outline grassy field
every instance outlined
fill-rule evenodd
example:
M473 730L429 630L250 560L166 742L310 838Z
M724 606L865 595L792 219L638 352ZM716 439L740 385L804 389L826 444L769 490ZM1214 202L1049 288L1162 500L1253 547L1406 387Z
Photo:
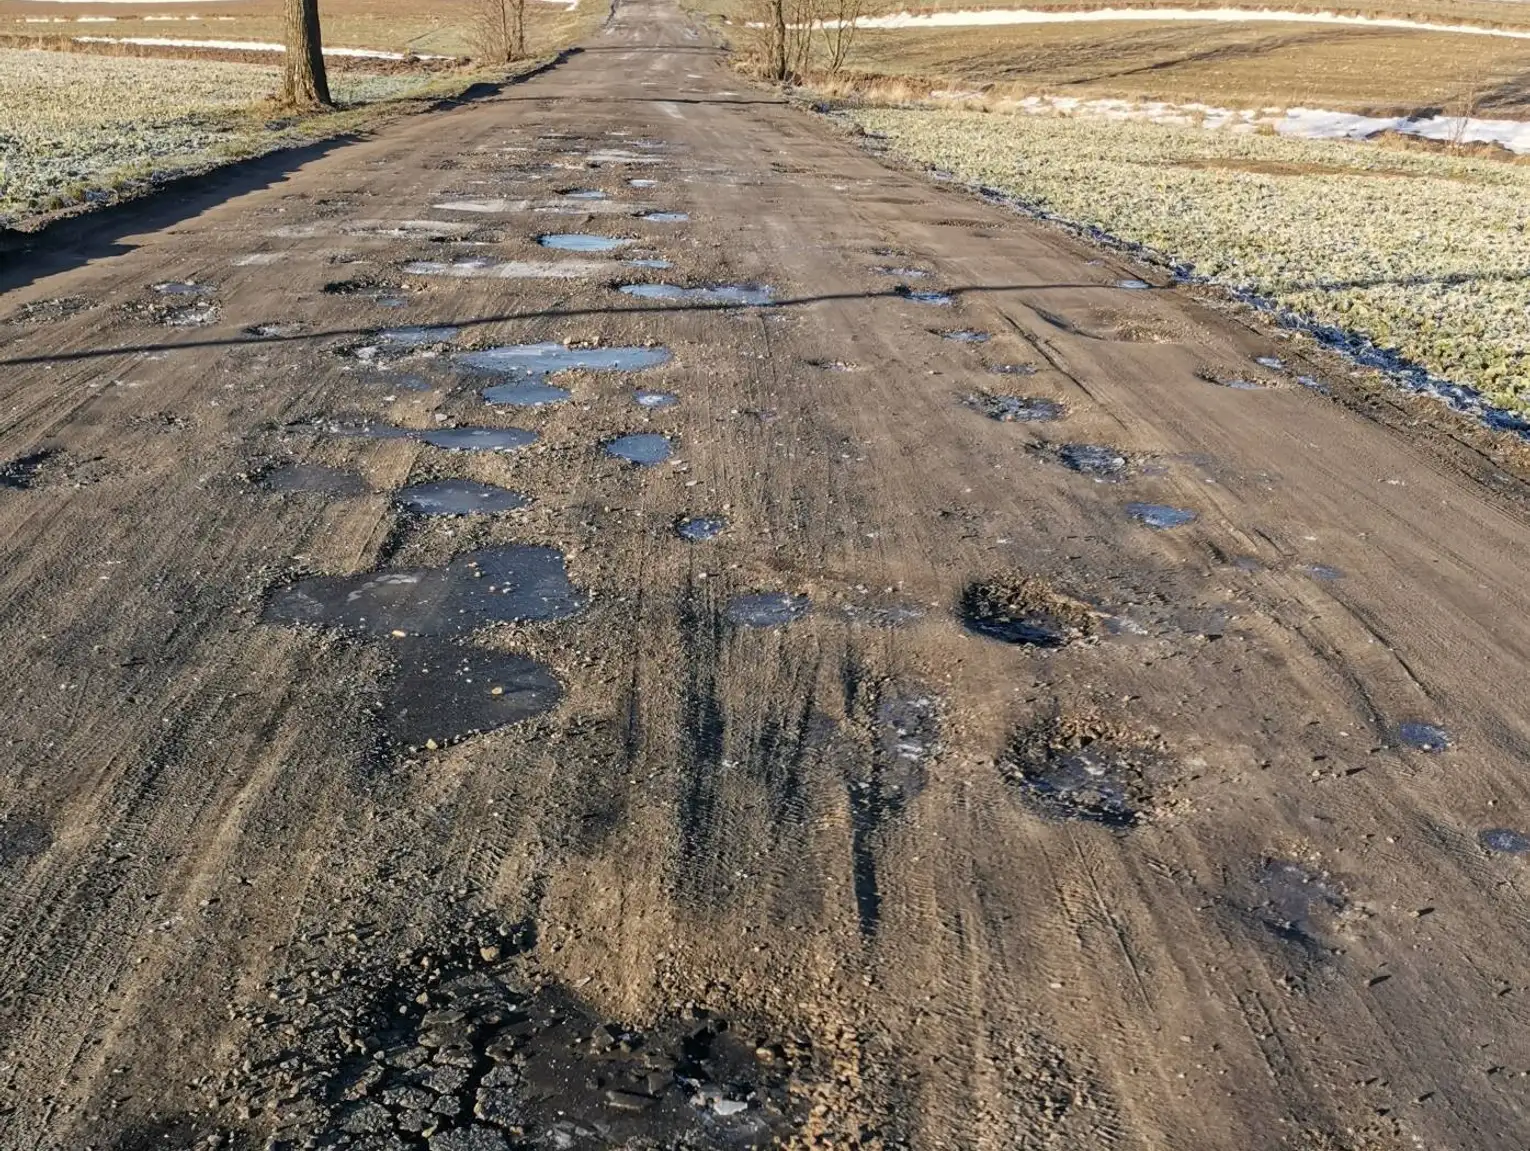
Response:
M39 215L80 204L105 202L146 189L168 176L367 126L380 115L411 109L418 102L452 94L485 75L465 67L443 72L391 67L371 68L353 61L331 72L332 91L342 110L298 120L273 120L269 100L277 89L279 55L257 63L135 57L113 51L26 51L0 48L0 227L22 226ZM354 2L325 4L326 44L426 52L420 36L435 37L429 48L451 52L469 45L470 6L419 9L399 5L395 12ZM596 0L587 0L577 12L542 4L529 15L529 48L543 57L587 35L608 9ZM243 23L218 25L217 39L279 38L274 1ZM192 38L181 24L150 24L150 35ZM90 34L127 35L118 24L78 25ZM92 9L106 5L34 4L29 10ZM200 9L253 11L236 3L197 5ZM352 39L337 39L330 28L350 28Z
M208 0L202 3L56 3L45 0L0 0L0 34L66 40L76 36L157 37L278 42L282 39L281 0ZM321 20L326 46L460 56L473 54L474 0L433 0L428 4L405 3L401 0L321 0ZM608 6L600 0L584 0L574 9L544 0L528 0L528 25L534 51L565 46L603 16Z
M1452 381L1474 385L1504 406L1530 413L1530 167L1435 154L1176 127L1145 122L908 109L862 109L851 114L866 131L885 135L894 151L972 182L999 187L1038 207L1154 250L1221 284L1258 293L1319 322L1361 334Z

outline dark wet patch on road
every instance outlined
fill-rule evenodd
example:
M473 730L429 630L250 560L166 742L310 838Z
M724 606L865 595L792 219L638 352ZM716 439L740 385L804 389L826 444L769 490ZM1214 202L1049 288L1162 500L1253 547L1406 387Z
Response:
M452 516L501 513L525 507L530 501L524 494L487 484L456 479L411 484L397 492L396 501L404 510L424 515Z
M1435 724L1424 722L1405 722L1398 725L1395 731L1396 740L1404 746L1428 753L1440 753L1453 747L1453 740L1445 728Z
M1308 948L1322 948L1322 939L1331 932L1336 916L1346 908L1347 900L1341 888L1330 878L1303 864L1279 858L1268 858L1262 862L1254 877L1255 894L1258 901L1250 911L1264 927L1282 941Z
M997 394L981 391L967 396L964 401L968 406L992 419L1003 422L1046 422L1058 420L1065 414L1063 406L1057 401L1044 398Z
M673 444L667 436L655 433L637 433L619 437L606 443L603 448L608 454L640 466L653 466L670 458L673 451Z
M1491 828L1480 831L1477 838L1482 847L1489 851L1497 853L1518 855L1530 853L1530 837L1516 830L1504 828Z
M999 774L1031 811L1045 820L1093 822L1119 831L1138 826L1147 797L1150 777L1164 770L1164 756L1160 747L1118 725L1090 715L1053 714L1019 731L999 759Z
M1119 476L1127 472L1128 458L1115 448L1103 445L1072 443L1063 445L1057 451L1058 460L1068 469L1082 474L1101 477Z
M0 868L25 863L47 851L54 843L54 836L48 826L39 819L18 815L0 817Z
M387 706L380 717L383 728L396 745L413 749L445 747L456 741L519 722L551 710L562 699L562 686L547 667L525 656L427 639L404 639L391 646L399 663L390 685Z
M549 233L537 237L538 244L546 249L588 253L612 251L631 244L636 241L603 235L580 233Z
M701 542L715 539L725 531L727 526L727 518L720 516L695 516L683 518L677 522L675 530L681 538L694 542Z
M1096 631L1096 619L1086 604L1057 593L1044 581L1035 577L1011 576L971 584L963 592L957 609L964 627L975 634L1009 644L1045 648L1059 648L1092 634Z
M353 472L323 465L294 463L279 466L263 474L256 482L265 490L278 493L313 493L336 497L349 497L370 494L371 489L359 475Z
M811 604L808 596L783 593L747 593L733 597L727 604L725 614L729 621L744 627L754 629L765 629L785 625L800 620L808 614Z
M692 288L663 283L622 284L618 290L623 294L639 299L708 304L722 306L765 306L772 303L774 291L766 286L737 284L708 286Z
M909 301L934 306L951 306L954 302L954 296L948 293L929 290L917 290L904 285L900 285L894 289L894 294Z
M1165 505L1136 502L1126 504L1126 513L1134 520L1156 530L1165 530L1187 525L1195 521L1198 515L1191 510Z

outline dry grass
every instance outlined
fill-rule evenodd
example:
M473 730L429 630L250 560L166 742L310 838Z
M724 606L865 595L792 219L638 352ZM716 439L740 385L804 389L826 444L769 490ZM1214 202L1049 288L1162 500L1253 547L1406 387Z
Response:
M974 90L1001 97L1041 92L1085 98L1112 97L1234 107L1305 106L1381 114L1403 114L1429 109L1452 110L1475 94L1479 117L1518 118L1530 115L1530 43L1441 34L1272 25L1122 24L910 31L862 31L847 63L852 72L907 81L915 92L942 89Z

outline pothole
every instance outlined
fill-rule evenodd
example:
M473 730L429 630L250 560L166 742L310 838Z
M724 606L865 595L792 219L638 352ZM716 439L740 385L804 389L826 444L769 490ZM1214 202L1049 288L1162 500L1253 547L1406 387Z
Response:
M1035 375L1038 370L1037 366L1032 364L1012 363L1003 363L994 365L989 369L992 374L1008 376L1028 376Z
M448 325L429 326L419 325L411 325L380 330L376 335L376 339L383 344L398 348L416 349L449 343L457 338L461 329Z
M451 262L422 260L409 262L403 266L403 271L410 275L470 279L576 279L595 275L609 267L609 263L575 260L553 261L495 261L483 258L467 258Z
M766 286L735 284L689 288L667 283L622 284L618 290L623 294L639 299L711 304L723 306L765 306L771 304L774 296L773 290Z
M862 626L892 629L899 628L921 621L925 616L925 609L920 605L909 601L883 597L874 599L850 601L840 604L839 613L850 623Z
M95 301L81 296L66 296L33 301L23 305L9 318L12 322L27 323L51 323L63 321L90 309L95 306Z
M421 483L406 487L397 492L396 501L403 509L422 515L449 516L501 513L525 507L530 501L524 494L487 484L470 481L452 479Z
M628 185L634 188L645 189L657 187L659 185L659 181L653 179L641 178L634 178L627 181Z
M404 639L392 645L398 664L389 686L387 703L379 719L394 744L407 748L432 750L543 714L560 703L563 688L548 667L524 656L429 639Z
M1341 569L1330 565L1318 563L1302 565L1299 569L1311 577L1322 582L1330 582L1342 579L1344 575Z
M808 614L811 606L810 599L804 595L772 592L768 593L748 593L735 596L728 603L725 610L726 617L735 624L751 629L766 629L785 625L800 620Z
M304 334L308 329L306 324L297 321L264 323L252 325L243 329L243 334L251 338L273 340L290 339Z
M634 257L621 261L625 266L653 270L668 270L673 268L673 262L667 259L656 257Z
M984 331L975 329L950 329L937 332L940 337L946 340L960 343L973 344L987 343L991 338L990 334Z
M1150 290L1153 286L1149 283L1140 279L1128 278L1116 281L1115 287L1123 290L1134 291Z
M315 493L335 497L348 497L370 494L371 489L360 476L353 472L323 465L293 463L276 467L259 477L257 483L265 490L278 493Z
M901 298L918 303L935 306L951 306L954 302L954 296L948 293L930 290L917 290L904 285L900 285L894 289L894 294Z
M573 189L556 193L565 199L583 201L603 200L607 198L607 193L599 189Z
M571 398L572 394L569 390L537 380L494 385L482 389L482 396L489 404L522 407L537 407L563 402Z
M603 448L608 454L640 466L652 466L667 460L673 453L673 444L667 436L654 433L637 433L616 438L606 443Z
M1202 373L1199 378L1208 383L1231 390L1250 391L1263 390L1268 386L1259 382L1241 377Z
M1128 463L1127 457L1115 448L1103 445L1072 443L1063 445L1056 450L1059 461L1068 469L1082 474L1102 477L1119 476L1126 471Z
M700 1151L732 1151L782 1145L807 1121L805 1084L815 1064L810 1046L697 1007L664 1014L639 1027L601 1016L521 956L529 947L529 930L479 928L465 942L401 954L393 963L330 972L331 963L275 981L263 1012L275 1011L284 1048L257 1052L244 1093L276 1100L277 1141L283 1146L429 1147L431 1151L510 1151L514 1148L659 1147Z
M964 403L992 419L1004 422L1048 422L1060 419L1064 414L1063 405L1054 400L1038 397L1008 395L979 391L966 397Z
M151 290L161 295L168 296L189 297L201 297L210 295L215 291L211 286L188 281L183 282L169 281L151 284Z
M644 214L638 217L644 221L652 223L681 223L689 221L690 217L688 213L675 211L659 211Z
M1045 648L1058 648L1095 633L1098 623L1087 605L1057 593L1043 580L1033 577L1013 576L973 583L966 588L960 600L959 613L963 626L973 633L1009 644Z
M1195 521L1198 515L1192 510L1165 505L1136 502L1126 504L1126 513L1134 520L1156 530L1165 530L1187 525Z
M640 407L651 410L660 410L674 406L679 403L679 397L672 393L640 389L634 393L633 400Z
M1138 825L1142 807L1149 801L1151 780L1164 771L1164 755L1157 741L1138 735L1117 724L1089 714L1053 714L1019 732L999 760L1001 778L1016 790L1029 809L1046 820L1094 822L1115 829L1128 829Z
M547 249L588 253L612 251L633 244L633 240L601 235L580 233L556 233L542 235L536 238L539 245Z
M669 350L661 347L597 347L583 348L548 342L537 344L492 347L454 356L453 362L470 370L487 374L518 375L540 378L571 370L633 372L664 365L672 358Z
M1439 753L1450 749L1453 745L1453 740L1445 728L1435 724L1424 722L1405 722L1398 725L1395 732L1396 740L1404 746L1428 753Z
M890 266L878 266L871 269L874 273L900 279L922 280L930 277L931 273L926 270L912 267Z
M715 539L726 530L727 520L720 516L696 516L683 518L677 522L675 530L681 538L694 542L701 542Z
M1265 858L1255 873L1253 885L1257 903L1249 910L1263 926L1281 940L1311 948L1323 948L1323 939L1332 933L1338 917L1347 907L1347 899L1344 892L1334 880L1306 865L1288 859Z
M520 449L538 441L540 437L536 431L518 428L494 428L469 426L440 428L419 433L419 439L434 447L456 451L485 451L502 452Z
M57 449L45 448L13 459L0 465L0 488L14 490L28 490L37 486L47 465L59 457L61 453Z

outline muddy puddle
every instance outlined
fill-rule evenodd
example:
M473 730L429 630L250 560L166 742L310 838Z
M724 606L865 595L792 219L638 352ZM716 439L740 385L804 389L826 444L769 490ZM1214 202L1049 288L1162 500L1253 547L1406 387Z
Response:
M1149 283L1140 279L1129 278L1116 281L1115 287L1123 290L1134 291L1150 290L1153 286Z
M432 326L410 325L384 329L376 333L375 339L381 344L403 349L414 349L449 343L457 338L461 329L447 325Z
M774 295L772 288L755 285L721 285L690 288L664 283L624 284L618 288L621 293L638 299L670 301L727 306L765 306L772 303Z
M482 258L466 258L450 262L421 260L405 263L402 272L411 275L466 279L578 279L598 274L610 265L604 262L575 260L553 261L498 261Z
M635 1025L600 1015L559 984L537 974L518 957L532 946L529 928L473 926L459 943L399 955L389 966L375 963L339 984L297 972L274 983L272 997L288 1047L278 1052L257 1051L243 1093L281 1100L274 1117L280 1146L427 1147L434 1151L511 1151L515 1148L672 1148L687 1151L742 1151L784 1144L805 1122L815 1058L810 1047L693 1004ZM356 1043L336 1041L336 1018Z
M401 508L422 515L451 516L501 513L525 507L530 501L524 494L484 483L452 479L410 485L397 492L396 501Z
M1273 356L1258 356L1253 358L1256 364L1267 369L1277 371L1284 370L1286 365L1281 358Z
M1187 525L1195 521L1197 517L1196 513L1188 509L1158 504L1133 502L1126 505L1126 514L1137 522L1156 530L1166 530Z
M673 453L673 444L667 436L655 433L637 433L616 438L605 443L603 448L607 454L639 466L654 466L670 458Z
M1504 828L1488 828L1478 833L1478 841L1486 850L1497 853L1518 855L1530 853L1530 837L1515 830Z
M688 222L690 218L689 213L673 211L659 211L644 214L638 217L644 221L652 223L679 223Z
M276 467L259 477L257 484L265 490L278 493L314 493L334 497L350 497L370 494L371 489L359 475L353 472L323 465L295 463Z
M556 193L566 200L584 201L595 201L608 199L607 193L598 189L573 189Z
M1063 418L1065 411L1061 403L1047 398L978 392L965 397L964 402L971 408L992 419L1002 422L1049 422Z
M547 711L558 703L562 691L548 669L522 657L485 651L448 642L495 623L563 620L583 610L587 598L569 582L563 554L553 548L517 545L474 550L439 568L387 570L356 575L307 578L270 593L261 617L264 623L325 626L387 642L396 662L377 721L395 743L410 747L442 745Z
M718 538L727 528L727 518L720 516L695 516L683 518L676 523L675 530L681 538L694 542L702 542Z
M1405 722L1398 725L1395 731L1395 737L1398 743L1410 748L1429 753L1439 753L1450 749L1453 745L1452 738L1445 728L1435 724L1424 722Z
M958 613L963 626L972 633L1008 644L1044 648L1059 648L1096 632L1096 619L1085 604L1056 593L1041 579L1016 576L973 583L964 590L958 605Z
M192 297L204 297L213 294L214 290L211 286L188 281L184 282L169 281L152 284L150 289L161 296Z
M768 629L793 623L805 617L810 612L811 604L808 596L783 593L746 593L730 598L725 610L726 619L740 626L753 629Z
M1001 776L1034 814L1051 821L1083 821L1123 830L1137 826L1147 797L1150 776L1162 772L1162 751L1116 725L1088 716L1056 715L1042 720L1018 733L998 762Z
M675 406L679 403L678 395L666 392L640 389L634 393L633 400L640 407L650 410L660 410Z
M0 489L19 490L28 490L37 487L47 465L61 454L57 450L45 448L13 459L0 465Z
M482 396L489 404L521 407L538 407L567 401L573 395L569 390L537 380L530 380L490 386L482 389Z
M654 270L668 270L673 268L673 262L667 259L655 257L638 257L622 260L622 264L626 266Z
M634 372L664 365L672 358L669 350L661 347L573 347L550 343L494 347L457 355L452 362L464 368L478 373L542 378L566 371L579 370L594 372Z
M580 233L548 233L537 237L538 244L545 248L555 250L589 253L612 251L633 244L634 240L596 234Z
M1105 477L1120 476L1126 472L1128 464L1127 457L1116 449L1103 445L1074 443L1062 445L1057 452L1058 459L1067 469L1086 475Z

